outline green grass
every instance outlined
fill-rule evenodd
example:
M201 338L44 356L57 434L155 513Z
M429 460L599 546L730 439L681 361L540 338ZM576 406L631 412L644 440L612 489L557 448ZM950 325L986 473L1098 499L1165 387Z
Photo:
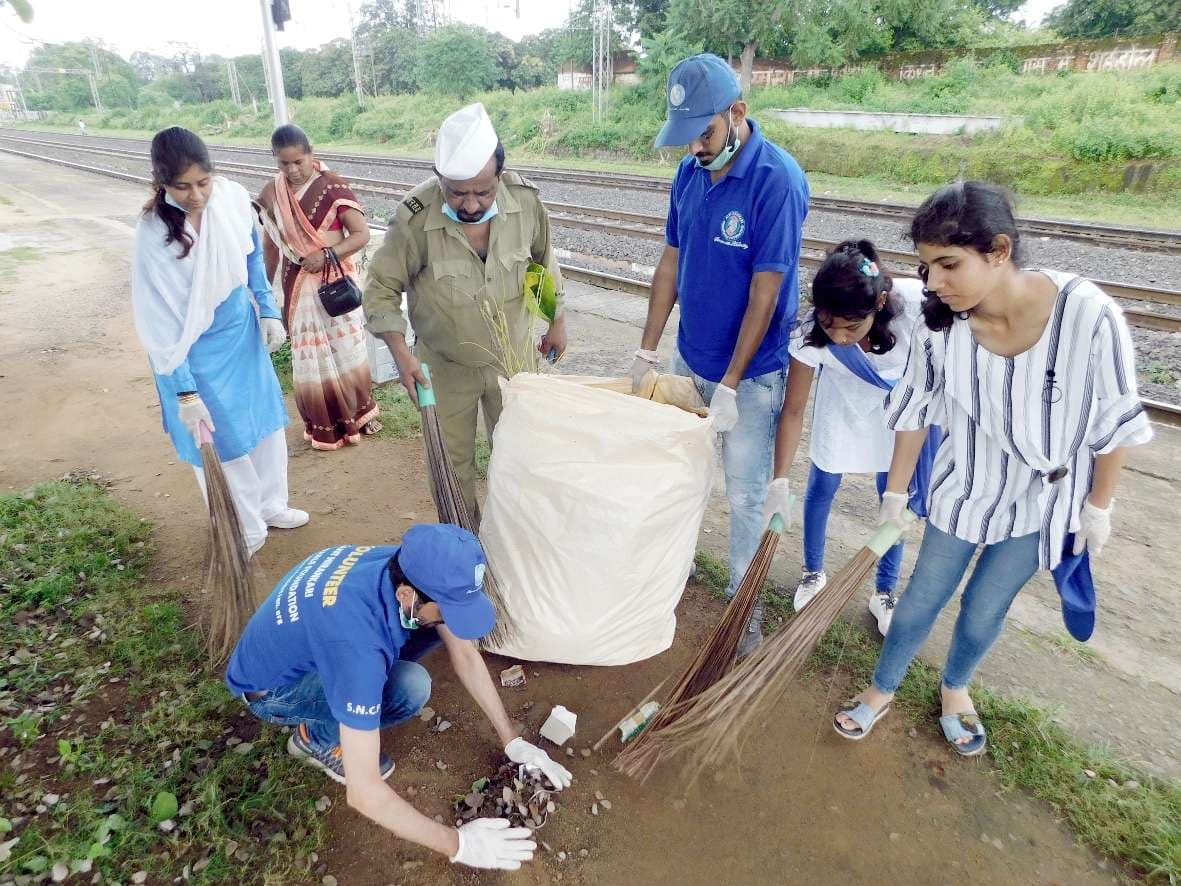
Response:
M0 724L15 743L0 769L0 876L38 874L58 864L117 883L143 870L152 882L168 882L187 873L190 883L288 882L310 879L310 854L324 842L323 816L314 810L324 780L283 753L280 731L240 716L242 705L228 695L219 673L209 670L179 592L152 586L146 576L151 555L150 526L123 508L91 479L71 479L0 497L0 649L15 651L0 675L0 702L11 713ZM232 751L227 742L235 732L250 745L245 753ZM173 825L167 832L157 826L164 817ZM18 749L22 767L12 765Z
M1067 733L1050 712L1022 697L1008 698L978 683L972 687L973 698L989 732L989 756L996 774L1006 788L1022 788L1046 803L1069 824L1082 842L1126 864L1140 878L1153 883L1181 884L1181 784L1152 776L1102 748L1085 745ZM881 644L862 629L840 618L821 640L808 665L809 676L832 681L838 668L846 674L856 688L869 684ZM940 671L916 658L895 698L895 705L934 733L940 709ZM726 564L710 552L697 552L698 581L720 598L730 578ZM1055 648L1089 663L1094 660L1094 651L1066 637L1053 637ZM768 589L763 592L768 614L767 632L774 630L769 616L774 610L782 620L790 615L791 604Z
M13 272L22 264L33 261L39 258L42 251L34 247L16 247L11 249L0 251L0 274L8 274Z
M1171 385L1176 383L1177 377L1169 367L1157 360L1151 360L1140 371L1140 375L1145 381L1163 385Z

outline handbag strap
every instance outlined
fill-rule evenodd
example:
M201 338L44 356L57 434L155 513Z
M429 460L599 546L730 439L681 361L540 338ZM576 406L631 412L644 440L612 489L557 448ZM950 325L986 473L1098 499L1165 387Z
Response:
M326 260L321 273L321 279L322 285L329 282L334 272L337 277L342 278L346 276L342 265L338 256L333 248L329 247L324 247L324 251Z

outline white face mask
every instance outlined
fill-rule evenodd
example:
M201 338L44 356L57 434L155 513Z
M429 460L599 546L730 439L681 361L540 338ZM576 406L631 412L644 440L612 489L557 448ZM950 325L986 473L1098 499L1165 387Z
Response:
M706 164L697 159L698 166L709 171L718 171L725 167L738 151L742 144L742 139L736 138L730 143L730 138L733 129L732 120L732 111L730 111L728 118L727 140L728 144L723 148L713 160Z
M164 199L167 204L182 211L187 214L190 211L187 209L178 202L165 190L165 195Z

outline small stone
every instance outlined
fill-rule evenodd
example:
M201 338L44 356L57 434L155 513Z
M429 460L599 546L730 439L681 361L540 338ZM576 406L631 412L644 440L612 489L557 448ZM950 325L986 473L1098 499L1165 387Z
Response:
M575 757L575 752L572 747L566 747L566 755L569 757Z
M581 849L579 855L580 853L580 857L585 858L589 856L589 851L586 849Z
M429 707L423 707L418 714L419 719L429 723L435 716L435 711Z
M242 739L236 736L232 736L226 740L227 747L233 747L242 743Z
M611 801L606 799L599 801L602 808L608 811L612 809Z
M191 815L194 809L194 805L192 801L187 801L178 809L178 816L185 817Z
M208 856L201 859L194 864L192 869L194 873L198 873L206 868L211 862L211 857Z
M1096 772L1090 769L1084 769L1083 772L1086 777L1092 779L1096 778L1097 776Z
M596 800L602 801L606 796L600 791L596 790L594 794Z
M596 802L592 804L591 810L591 814L595 816L599 815L599 804L600 803Z
M560 851L557 856L559 861L565 861L567 858L567 853L564 851Z
M1123 785L1124 790L1134 791L1140 788L1139 782L1135 780L1127 780Z
M250 753L254 745L248 742L237 744L233 752L243 756Z
M446 731L451 728L452 724L449 720L442 720L435 728L436 733L441 733Z
M434 815L434 820L438 823L442 824L443 823L443 819L442 815L436 815L435 817Z
M435 763L435 767L441 771L445 771L448 767L444 761L440 760Z
M583 748L580 753L583 758L589 758L593 752L589 748Z
M541 846L545 852L552 854L553 850L551 845L544 841L541 841Z
M52 793L44 794L43 801L49 807L55 806L61 799L60 795Z
M896 832L890 832L889 837L890 841L895 842L899 841L901 838L901 834Z
M405 790L406 795L410 797L416 796L418 792L417 788L413 786L408 786Z
M93 867L93 859L87 858L82 860L76 861L73 864L74 869L79 873L86 874L90 873Z
M142 884L146 882L147 878L147 871L141 870L134 873L131 877L131 882L134 884Z
M328 874L323 876L321 880L322 886L337 886L338 882L336 877L332 875Z
M1106 780L1110 787L1118 788L1121 786L1114 779L1110 778Z
M913 738L918 738L918 733L916 727L910 727L908 731L908 737Z
M315 808L318 813L325 813L331 806L331 801L329 797L325 796L322 796L315 801Z
M159 830L165 833L169 833L176 829L176 823L171 819L167 819L160 822L157 826Z
M982 833L980 838L982 843L990 843L991 839L987 833Z
M51 876L54 883L61 883L69 876L70 872L69 867L61 861L52 866Z
M416 860L414 861L407 861L402 863L402 869L406 871L414 870L423 866L424 862L420 860Z

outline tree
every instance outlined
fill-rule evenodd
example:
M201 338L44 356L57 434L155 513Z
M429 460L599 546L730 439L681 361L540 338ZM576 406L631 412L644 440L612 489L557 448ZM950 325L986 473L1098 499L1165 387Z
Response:
M353 88L353 68L352 49L349 41L341 38L324 45L314 52L304 53L299 66L302 82L302 93L307 96L335 97L344 94Z
M0 7L7 6L11 7L20 19L26 24L32 22L34 13L31 4L26 0L0 0Z
M1151 35L1181 28L1181 0L1070 0L1049 13L1044 24L1066 38L1097 38L1115 36Z
M373 68L376 81L375 86L379 93L413 93L417 87L416 70L419 55L420 39L413 31L400 28L382 31L369 37L373 57Z
M101 100L113 106L133 107L142 80L133 66L115 53L90 43L73 42L38 46L29 56L23 77L26 101L30 109L74 111L93 108L93 101L89 78L84 74L50 74L36 73L34 69L71 69L97 72L95 76Z
M416 81L422 89L463 99L475 93L492 89L502 73L497 61L493 36L483 29L468 25L451 25L436 31L423 42L416 69Z

